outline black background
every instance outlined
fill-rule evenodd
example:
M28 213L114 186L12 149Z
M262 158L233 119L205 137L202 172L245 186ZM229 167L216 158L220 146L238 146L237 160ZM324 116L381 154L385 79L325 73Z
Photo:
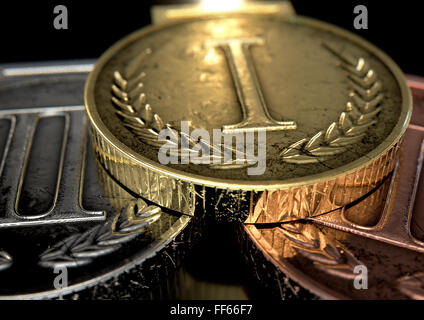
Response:
M0 4L0 63L94 58L98 57L115 42L129 33L150 23L150 7L155 4L172 4L194 2L190 1L117 0L105 1L29 1L3 0ZM309 16L338 25L367 39L387 52L400 66L406 73L424 76L424 59L422 46L424 26L424 12L419 1L403 1L399 2L350 0L329 1L325 0L293 0L292 4L298 14ZM234 254L239 248L231 242L232 228L219 226L215 228L209 228L205 243L193 252L193 258L187 260L193 274L199 278L209 275L206 280L213 282L222 281L240 285L244 284L246 275L242 272L243 262L238 262ZM354 16L353 9L358 4L367 5L369 17L369 30L354 30L353 25ZM53 26L54 13L53 8L60 3L68 8L69 18L69 30L56 30ZM268 298L266 294L257 288L248 289L250 296ZM203 274L196 274L199 269ZM227 267L230 262L233 268Z
M102 1L80 1L58 0L56 1L2 1L0 5L0 63L29 61L97 58L112 44L127 34L150 23L150 7L155 4L166 4L189 3L194 1L145 0L139 1L120 0ZM309 16L341 26L369 40L389 54L406 73L424 76L424 62L422 48L424 25L424 12L420 1L409 1L389 2L385 1L341 0L337 1L319 0L293 0L292 2L298 14ZM60 3L68 7L69 30L56 30L53 26L54 17L53 8ZM359 4L367 5L368 11L368 30L355 30L353 26L354 17L353 8Z

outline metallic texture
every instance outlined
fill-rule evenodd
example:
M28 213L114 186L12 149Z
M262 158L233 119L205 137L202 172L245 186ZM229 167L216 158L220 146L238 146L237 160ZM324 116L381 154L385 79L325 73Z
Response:
M276 226L256 225L244 225L242 237L252 246L256 247L269 263L268 267L271 274L273 269L289 277L303 287L322 298L333 299L424 299L424 292L419 284L423 278L422 266L424 261L424 239L421 224L423 216L422 205L423 201L422 172L424 148L423 95L424 86L416 86L420 79L415 79L411 86L414 96L414 113L405 135L402 156L394 171L374 192L360 200L326 214ZM368 290L355 290L353 279L359 274L354 272L354 267L359 265L366 266L368 270ZM271 205L267 210L280 210Z
M66 74L75 74L79 73L83 74L87 73L91 71L93 67L93 63L91 61L87 63L69 63L65 63L54 65L45 65L41 64L37 65L32 64L29 66L23 66L22 64L15 66L9 66L5 68L1 68L0 72L3 77L14 77L29 76L50 75L57 74L61 75Z
M215 12L206 10L202 5L182 4L176 5L156 5L151 8L151 13L153 24L159 24L184 19L196 18L204 16L209 16L218 13L229 13L226 11L218 10ZM242 1L240 8L232 8L232 11L236 10L237 12L255 14L262 13L260 14L281 15L287 16L296 14L295 13L294 9L289 1Z
M164 207L189 215L212 215L225 220L245 220L249 223L274 223L319 215L342 207L374 191L392 172L398 159L398 150L411 115L411 97L402 73L390 58L370 44L351 34L323 23L299 17L224 15L219 17L183 21L179 23L149 27L124 38L105 53L97 63L86 84L85 101L90 120L92 142L100 163L112 176L133 192ZM147 131L157 136L158 129L189 119L194 126L210 129L240 122L240 97L246 94L236 94L232 86L233 79L225 62L226 55L216 48L205 47L204 43L212 40L257 37L259 33L264 40L264 45L251 46L252 55L265 100L273 117L277 114L297 123L296 130L272 131L267 134L267 170L263 175L246 177L246 168L233 168L226 170L199 165L162 165L158 162L155 141L144 138ZM281 212L271 210L260 212L257 200L264 199L264 209L273 202L276 196L284 205ZM141 79L138 86L133 87L133 96L123 89L132 79L123 77L123 69ZM279 81L283 75L300 76L299 81ZM291 47L274 40L287 38ZM163 194L173 194L164 201ZM286 93L292 100L283 101ZM122 119L117 121L117 109ZM249 78L249 74L244 73L245 80ZM310 32L320 33L311 37Z
M2 178L2 188L7 191L3 194L5 199L4 216L0 221L0 228L30 225L41 225L68 222L97 221L105 220L105 213L100 211L90 212L81 208L81 195L83 187L83 178L85 167L85 158L87 143L85 134L81 135L81 140L76 139L68 140L69 134L77 138L85 119L81 106L69 107L54 107L46 109L27 109L23 112L16 112L16 110L0 110L0 119L7 119L11 122L10 131L0 167L0 174ZM18 204L22 191L22 187L37 124L42 117L50 117L59 115L65 118L64 138L60 152L60 163L57 178L53 204L49 211L36 215L26 216L19 214Z
M139 65L143 60L143 55L133 60L130 64L131 68L127 68L123 72L117 71L114 72L114 82L111 87L111 100L116 109L117 121L122 122L125 127L132 132L139 141L147 144L157 151L166 142L158 140L160 130L166 129L169 134L173 136L174 140L180 142L184 139L187 143L187 146L182 146L178 150L178 154L188 156L191 151L190 148L198 144L202 144L202 148L208 148L213 154L211 160L219 159L218 163L211 162L208 166L212 168L243 168L249 165L246 160L247 156L244 151L239 151L231 147L223 146L224 150L232 155L243 156L244 161L241 162L233 160L228 163L221 164L224 160L224 155L215 147L211 143L204 140L198 141L189 136L185 135L168 123L165 124L160 115L154 112L150 105L146 103L147 97L143 89L144 85L142 81L146 74L140 70ZM146 49L144 55L152 53L150 49Z
M118 212L114 218L102 225L98 225L82 233L72 235L66 239L62 240L44 252L40 256L40 265L44 267L77 267L92 262L92 260L98 257L109 254L117 250L124 244L132 240L140 234L145 232L147 227L158 220L161 214L161 210L155 206L148 206L142 199L137 199L129 202L126 208Z
M369 127L377 122L377 115L381 110L382 106L380 104L384 97L382 84L375 72L363 57L356 59L346 54L343 54L326 45L324 45L341 60L342 66L346 71L350 83L349 100L346 104L346 109L340 114L337 122L332 122L326 130L320 131L310 138L305 138L294 143L281 153L285 162L300 163L316 163L346 151L351 145L359 142L364 138Z
M172 212L164 211L128 193L98 166L88 142L86 113L81 105L86 74L69 72L68 66L80 65L80 62L69 62L62 65L52 64L3 66L1 70L21 70L14 76L0 76L0 299L40 299L62 297L69 294L87 296L99 290L104 298L117 293L105 293L108 281L116 281L123 272L132 270L131 280L140 283L139 294L144 300L167 296L162 287L160 295L156 290L167 277L171 278L182 258L196 237L197 232L189 217ZM54 281L58 274L53 271L58 267L70 267L67 287L54 287ZM59 119L63 126L57 126L52 122ZM43 211L46 203L52 203L51 208ZM39 70L35 74L27 70ZM53 164L57 157L57 167ZM52 144L53 139L59 143Z
M206 40L204 44L205 48L221 48L225 53L236 90L242 109L243 118L241 122L237 124L223 126L223 133L245 133L248 131L259 131L263 130L268 131L291 130L296 130L296 123L292 121L276 121L270 116L262 94L258 79L254 70L254 66L250 56L250 46L259 45L264 45L264 39L258 37L256 38L246 38L218 39Z
M13 261L13 258L6 252L2 250L0 252L0 271L2 271L8 268L12 265Z

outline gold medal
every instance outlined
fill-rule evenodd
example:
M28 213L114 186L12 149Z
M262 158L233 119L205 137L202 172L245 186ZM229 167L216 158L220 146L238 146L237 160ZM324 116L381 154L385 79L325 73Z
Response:
M293 295L297 297L306 295L303 291L299 294L299 285L320 298L331 299L423 299L424 295L422 284L424 276L423 270L424 256L424 235L421 227L423 208L422 170L424 145L423 114L424 80L417 77L409 77L408 82L413 92L414 108L410 124L407 129L402 148L401 162L387 180L372 194L342 208L320 216L307 218L296 222L269 225L261 228L254 225L241 225L237 237L240 241L240 247L250 268L255 270L255 277L271 291L281 294L281 298ZM294 281L282 287L278 284L287 282L287 277ZM274 205L267 208L271 210L278 207Z
M191 19L142 29L121 40L106 52L97 63L86 84L85 101L90 120L92 142L100 164L113 178L132 193L172 210L191 215L211 214L227 220L240 220L252 223L274 223L315 216L335 210L364 197L376 190L392 172L398 158L400 144L411 114L411 96L402 73L391 59L371 44L356 36L333 26L307 18L257 14L224 14L219 16Z

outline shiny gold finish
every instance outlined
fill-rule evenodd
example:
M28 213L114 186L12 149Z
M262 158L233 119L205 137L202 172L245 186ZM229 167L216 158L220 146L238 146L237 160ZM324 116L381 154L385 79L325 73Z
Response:
M229 13L229 11L250 14L289 15L294 15L295 13L290 1L243 1L245 0L236 1L236 5L232 4L228 6L220 7L218 1L214 0L209 0L207 4L203 3L195 5L190 4L168 5L160 6L162 5L154 6L151 10L152 21L155 24L175 21L183 19L197 18L216 14ZM227 1L228 4L235 1Z
M385 299L424 299L424 291L422 285L424 277L423 267L424 259L424 235L422 226L424 195L422 186L423 182L424 146L424 92L423 79L416 77L408 77L408 83L412 90L414 99L414 110L403 140L400 159L393 172L379 188L368 196L344 207L315 217L309 217L296 222L268 225L263 228L253 225L243 225L239 238L245 255L251 255L254 262L268 260L265 278L269 274L277 274L276 280L280 279L283 274L322 298ZM268 202L263 198L258 201L256 211L262 213L261 219L266 219L265 210L281 212L284 207L276 195L268 194ZM367 269L367 290L359 290L353 278L364 265ZM299 206L300 202L295 202L295 206ZM255 269L256 275L261 273ZM265 209L264 202L268 205Z
M160 205L189 215L209 213L236 220L248 218L247 222L278 222L313 216L337 209L373 191L393 170L402 138L411 114L411 97L401 71L386 55L364 40L330 25L301 17L227 14L210 18L190 20L143 29L120 41L101 57L87 81L85 100L92 127L91 133L93 145L100 163L112 176L134 193ZM194 127L208 129L227 128L247 121L249 125L258 118L248 118L251 110L262 116L261 123L274 120L278 124L267 133L267 168L262 176L246 176L245 165L227 170L200 165L187 164L163 165L158 162L157 151L161 144L157 139L158 131L167 127L178 129L178 121L189 120ZM244 56L228 39L258 39L247 49L248 55ZM290 130L281 130L277 125L291 122ZM263 210L269 206L277 206L281 210ZM210 46L211 41L222 45Z
M360 198L367 196L375 203L383 203L387 193L381 191L381 187L377 189L382 182L392 171L398 157L398 153L399 145L396 145L385 155L379 158L364 168L352 173L324 183L285 190L264 191L256 204L255 208L246 221L246 223L271 223L279 221L288 221L307 218L330 212L341 208L346 205L351 203Z
M355 268L364 265L371 268L368 260L364 262L361 258L370 258L371 254L367 255L359 254L363 248L355 242L356 238L347 232L321 227L306 219L302 222L285 223L278 226L263 228L258 228L254 225L244 225L241 230L265 258L273 264L278 272L282 272L305 288L324 299L344 299L353 298L369 299L376 298L383 293L379 292L380 286L369 284L369 290L356 290L353 285L353 281L358 274ZM376 224L385 208L385 200L387 196L387 191L392 188L392 180L388 179L372 194L359 203L348 208L338 209L330 214L337 217L344 216L348 223L353 223L359 227L365 228ZM274 206L285 206L274 200L268 210L280 210ZM261 211L264 202L260 200L257 205ZM323 215L319 218L326 219L327 215ZM373 276L379 276L376 271ZM379 263L381 267L385 264ZM331 206L325 210L330 210Z

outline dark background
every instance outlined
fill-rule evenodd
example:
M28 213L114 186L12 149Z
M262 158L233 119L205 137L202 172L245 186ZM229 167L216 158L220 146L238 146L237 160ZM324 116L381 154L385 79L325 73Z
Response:
M73 1L66 0L46 1L29 1L3 0L0 4L0 63L96 58L115 42L129 33L150 23L150 7L155 4L166 4L189 3L195 1L155 1L151 0ZM406 73L424 76L424 62L421 45L424 27L424 14L419 1L389 2L385 1L341 0L336 1L320 0L293 0L292 3L298 14L312 17L341 26L369 40L387 52L401 67ZM246 281L252 268L236 253L240 251L239 246L234 240L234 231L231 226L213 225L209 224L205 233L203 242L193 250L192 255L187 258L186 267L188 271L198 282L215 283L226 283L243 287L249 297L266 299L280 296L266 287L246 286ZM53 26L54 13L52 8L61 4L68 8L69 18L69 30L55 30ZM367 5L369 30L354 30L353 25L354 16L353 8L359 4ZM210 298L218 298L211 293Z
M129 33L150 23L150 7L155 4L193 3L197 1L142 0L136 1L123 0L99 1L71 1L67 0L45 1L14 1L7 0L0 3L0 63L10 62L96 58L117 40ZM424 62L421 45L424 28L424 13L421 2L411 0L395 2L380 1L346 0L331 1L325 0L293 0L292 2L298 14L314 17L343 27L369 40L385 51L398 63L405 73L420 75L424 76ZM53 8L60 4L67 5L69 17L69 30L56 30L53 26L54 13ZM368 11L368 30L355 30L353 26L354 13L353 8L359 4L367 5Z

